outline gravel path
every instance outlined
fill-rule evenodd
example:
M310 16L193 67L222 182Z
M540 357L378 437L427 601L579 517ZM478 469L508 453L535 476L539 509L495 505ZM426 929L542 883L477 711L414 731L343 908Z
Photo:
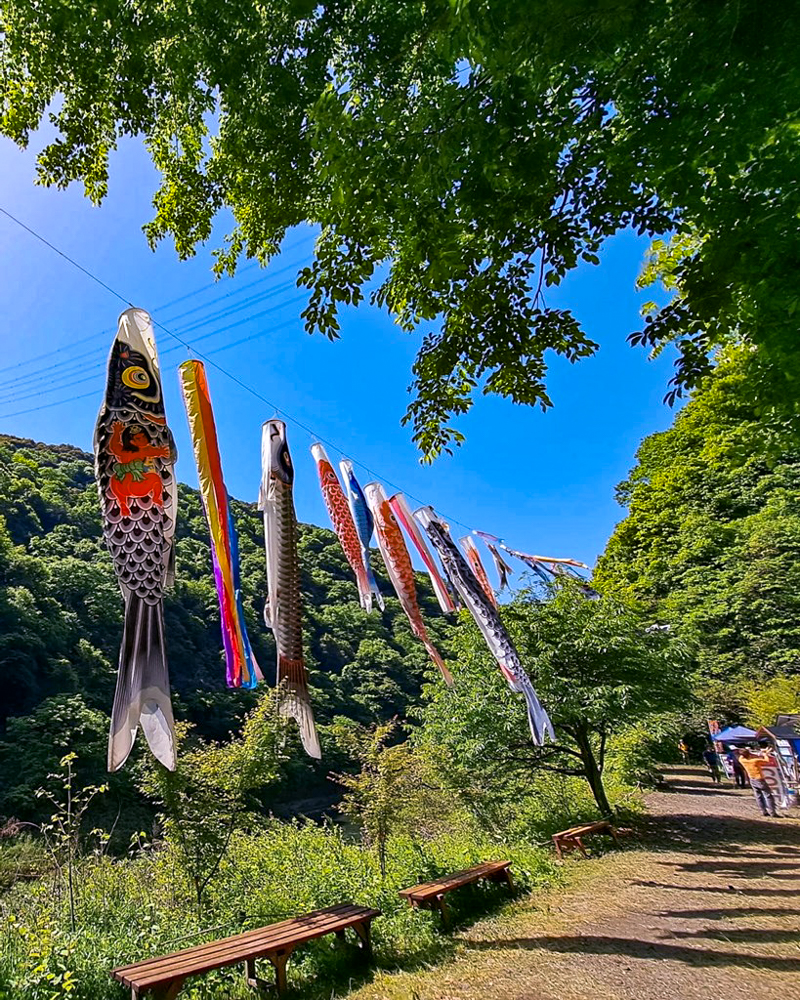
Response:
M571 886L526 898L495 919L482 921L461 932L455 959L422 974L381 974L355 995L361 1000L489 1000L711 1000L718 997L727 1000L800 1000L800 819L762 819L750 792L724 787L717 791L700 768L671 769L666 790L649 795L646 830L639 847L567 864Z

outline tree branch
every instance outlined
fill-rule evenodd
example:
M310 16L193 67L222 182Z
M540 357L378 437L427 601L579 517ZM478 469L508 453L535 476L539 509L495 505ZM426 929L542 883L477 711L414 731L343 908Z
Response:
M542 763L541 768L549 772L561 774L566 776L585 777L585 773L583 769L579 769L560 767L546 763Z
M532 759L539 759L540 756L549 755L556 753L563 753L581 760L580 753L573 749L563 745L550 743L545 746L539 747L535 747L529 742L519 743L510 745L512 749L522 750L527 749L534 755Z

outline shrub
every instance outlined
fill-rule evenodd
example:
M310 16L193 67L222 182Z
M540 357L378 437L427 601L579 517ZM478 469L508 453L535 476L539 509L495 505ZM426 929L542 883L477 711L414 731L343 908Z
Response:
M627 727L615 735L609 743L607 761L609 776L625 786L634 786L640 788L653 788L660 782L660 765L675 760L680 733L680 727L676 719L658 716Z

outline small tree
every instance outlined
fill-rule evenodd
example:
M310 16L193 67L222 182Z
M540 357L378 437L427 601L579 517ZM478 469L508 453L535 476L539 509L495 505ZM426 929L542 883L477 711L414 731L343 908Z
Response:
M37 789L36 796L47 800L54 810L49 820L40 827L54 863L56 878L60 880L65 870L71 930L76 931L75 884L75 865L81 853L81 837L84 818L94 798L107 790L107 785L92 785L75 788L74 764L77 756L72 752L60 759L61 772L49 776L58 780L61 788L58 794L44 788Z
M169 771L148 755L144 762L140 786L142 791L162 808L161 817L166 840L175 850L182 866L193 886L198 917L202 916L204 893L219 870L234 831L258 805L254 795L278 779L283 726L276 708L276 696L273 690L265 696L245 721L241 735L224 744L213 744L197 741L178 755L178 765L174 772ZM178 744L188 745L189 727L184 724L177 727Z
M387 843L394 828L407 809L409 796L414 794L414 786L418 781L411 745L407 742L389 745L398 728L397 720L393 720L369 729L340 721L334 727L334 735L338 743L351 759L359 763L360 769L356 774L334 773L330 777L346 789L340 810L351 819L360 824L366 841L377 849L382 878L386 877Z
M537 748L531 741L522 698L510 692L475 628L464 616L453 642L458 661L453 690L434 685L427 687L427 702L421 713L423 727L415 737L440 762L440 772L476 799L484 799L487 787L541 770L584 777L602 814L612 813L602 780L608 740L612 734L649 715L679 707L687 695L685 677L689 659L686 648L667 631L649 629L647 621L635 606L607 597L589 602L577 586L564 582L550 589L543 601L535 591L523 591L503 611L503 617L555 729L556 741Z

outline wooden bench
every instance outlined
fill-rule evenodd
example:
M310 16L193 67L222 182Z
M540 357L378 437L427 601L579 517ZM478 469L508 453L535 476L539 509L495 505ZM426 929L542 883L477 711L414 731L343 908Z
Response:
M445 905L444 896L455 889L484 880L505 882L513 891L514 885L510 869L511 862L506 860L488 862L466 870L458 872L435 881L417 885L400 891L399 895L407 900L411 908L439 909L444 927L449 927L449 913Z
M553 835L552 838L558 858L562 860L564 852L579 849L584 857L588 857L582 838L593 833L606 832L612 836L616 844L619 844L617 831L609 820L604 820L574 827Z
M132 1000L151 990L157 1000L171 1000L176 997L187 977L243 962L248 984L257 988L268 985L256 978L255 959L266 959L274 965L276 989L280 995L286 990L286 965L289 957L298 945L332 933L344 940L346 928L355 930L366 957L371 955L370 929L372 921L381 911L345 903L224 939L191 947L165 956L114 969L110 975L131 989Z

